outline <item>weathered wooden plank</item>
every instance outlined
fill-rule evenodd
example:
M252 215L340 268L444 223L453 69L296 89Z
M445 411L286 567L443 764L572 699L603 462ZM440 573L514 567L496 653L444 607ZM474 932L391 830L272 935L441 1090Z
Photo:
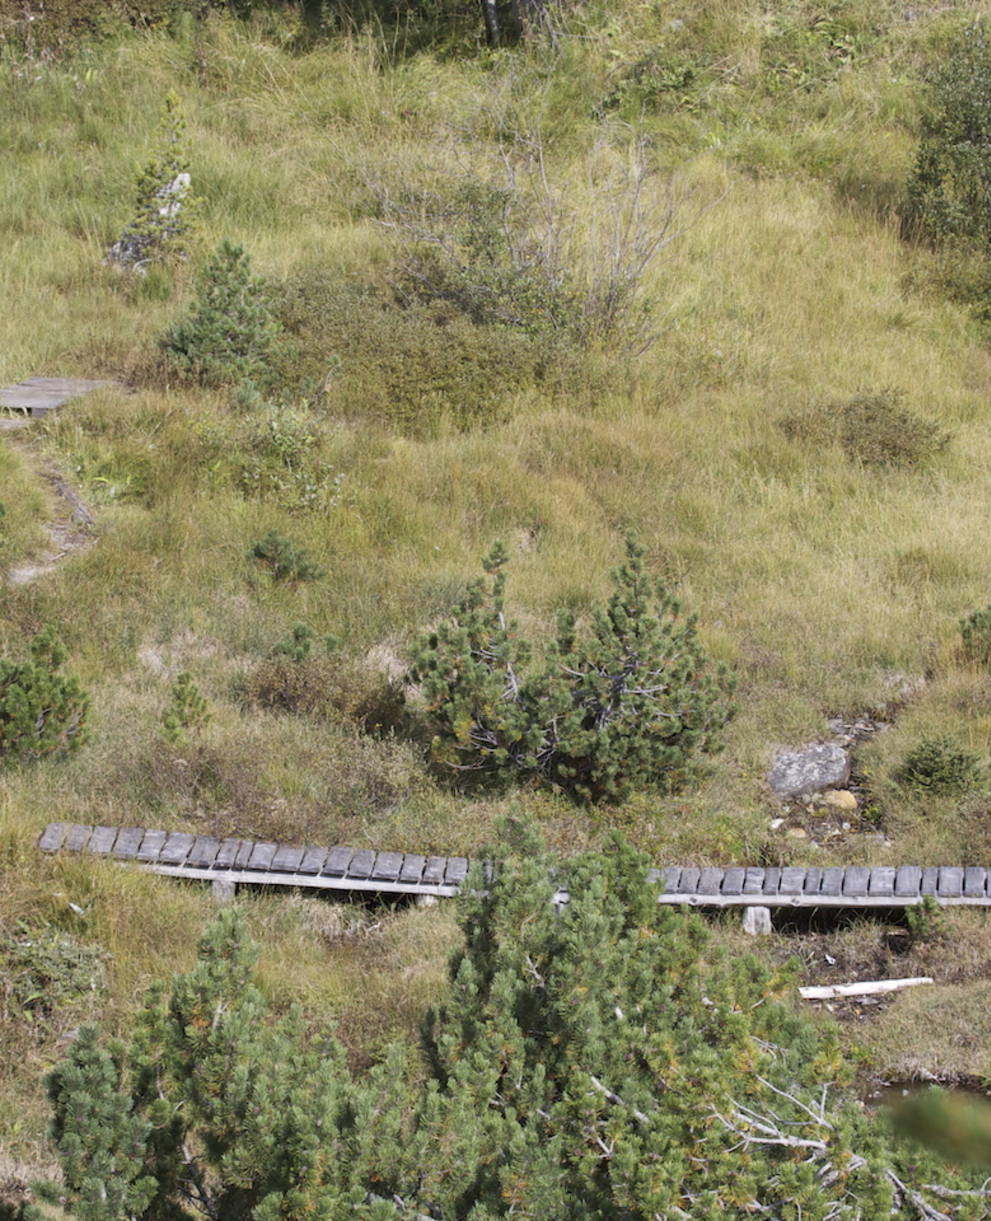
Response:
M304 855L305 849L299 846L282 845L278 847L272 860L271 867L274 871L285 872L297 872Z
M724 874L724 869L715 867L707 867L702 869L698 886L698 893L704 895L715 895L719 894Z
M698 867L690 866L682 869L679 885L679 892L685 894L696 894L701 876L701 871Z
M823 875L823 869L819 867L811 867L806 869L802 889L803 896L813 896L818 894Z
M939 871L938 867L925 867L922 872L922 877L920 887L920 893L923 897L936 895L938 882Z
M803 867L790 866L782 869L778 893L782 895L796 895L801 894L804 886L806 871Z
M348 871L348 867L354 854L350 847L337 846L330 850L321 871L323 876L344 876Z
M781 875L781 869L778 867L767 867L764 872L764 880L762 890L762 895L772 896L777 894L780 883Z
M955 866L945 866L939 868L939 878L937 892L938 897L960 897L962 893L963 879L963 868Z
M645 877L648 884L655 885L661 885L663 882L663 877L662 870L658 868L649 868ZM483 862L483 878L485 874L485 865L488 862Z
M87 852L99 855L107 855L111 852L118 833L118 827L102 826L95 827L86 847Z
M396 852L379 852L376 856L371 876L377 880L397 881L403 864L403 854Z
M255 841L241 838L235 858L234 865L235 869L246 869L254 851L255 845Z
M848 866L845 872L842 890L843 896L853 898L866 897L870 878L870 869L862 866Z
M736 896L741 895L745 877L745 869L741 867L730 867L725 870L721 890L722 894L728 896Z
M347 876L359 879L365 879L369 877L375 861L375 851L368 849L361 849L355 852L348 867Z
M404 857L399 876L399 881L412 884L419 883L422 877L424 867L426 863L426 859L423 855L407 853Z
M251 871L267 872L271 869L273 859L278 848L276 843L265 841L256 841L247 862L246 868Z
M964 875L963 893L965 897L979 898L986 896L987 869L979 867L966 867Z
M91 826L79 824L73 824L69 829L63 846L65 850L78 852L83 850L88 842L93 830Z
M492 885L495 875L495 869L494 862L490 860L484 860L482 863L482 874L484 883L487 887ZM659 876L653 880L659 880L660 871L656 870L654 872Z
M70 824L58 822L47 824L39 839L38 847L41 851L50 852L58 852L63 845L70 828Z
M747 867L745 871L745 877L743 887L743 895L761 894L763 890L763 886L765 870L761 867Z
M445 884L450 885L459 885L464 882L468 872L469 862L466 858L460 857L449 857L445 870L444 879Z
M145 830L137 856L137 860L141 862L153 862L158 860L166 839L166 832L159 830Z
M309 875L315 875L320 873L328 854L327 847L307 846L302 859L298 868L298 873Z
M124 860L132 859L136 857L141 845L142 840L145 833L143 828L133 827L124 827L119 830L116 838L113 851L115 857Z
M901 866L896 868L896 874L894 891L895 897L914 897L919 895L922 881L922 869L917 866Z
M664 887L664 892L673 894L679 892L679 884L681 872L681 866L669 866L662 869L662 879Z
M447 862L447 858L432 856L427 859L425 864L421 880L424 884L439 885L443 883L444 872Z
M896 873L895 868L890 866L876 866L871 869L868 890L869 895L878 897L893 896Z
M844 877L844 868L833 866L824 868L819 890L821 896L834 898L840 896Z
M197 835L185 863L191 867L202 868L209 868L213 866L220 848L220 841L213 837Z
M164 864L173 865L179 865L184 864L195 839L194 835L186 832L174 832L169 833L159 856L159 861Z

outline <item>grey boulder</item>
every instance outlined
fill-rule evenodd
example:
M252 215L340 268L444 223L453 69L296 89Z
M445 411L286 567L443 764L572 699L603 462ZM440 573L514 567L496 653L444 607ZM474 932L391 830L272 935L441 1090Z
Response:
M813 743L796 748L779 748L776 752L767 779L774 794L781 799L796 797L821 790L846 786L850 775L850 754L837 743Z

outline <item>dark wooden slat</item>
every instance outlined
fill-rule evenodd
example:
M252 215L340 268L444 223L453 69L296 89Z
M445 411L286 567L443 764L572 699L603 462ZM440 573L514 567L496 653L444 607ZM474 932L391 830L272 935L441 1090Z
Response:
M922 872L922 878L920 886L920 894L923 896L935 896L937 890L939 870L938 867L925 867Z
M896 869L896 873L894 893L896 897L914 897L919 895L922 879L922 868L915 866L901 866Z
M207 836L197 836L189 853L186 863L189 867L202 868L209 868L213 866L220 848L220 842L215 838Z
M354 854L352 848L337 846L330 850L321 872L325 876L344 876Z
M403 862L403 854L396 852L379 852L376 857L371 877L377 880L398 881Z
M283 845L277 848L271 864L272 870L279 872L297 872L305 851L304 847Z
M963 869L958 866L947 866L939 868L939 878L937 891L938 897L960 897L962 893L963 879Z
M399 880L404 883L412 884L417 883L421 880L426 859L423 855L409 853L404 855L403 861L400 871Z
M88 842L93 830L92 826L73 824L69 829L63 846L65 850L78 852L83 850Z
M745 878L743 888L743 894L747 895L758 894L762 894L765 870L761 867L747 867L745 873Z
M123 860L132 859L136 857L144 835L144 829L135 827L124 827L119 830L114 846L114 856Z
M882 897L893 896L896 871L894 867L886 866L876 866L871 869L868 892L871 897Z
M355 852L348 867L347 876L359 879L367 879L370 875L375 859L375 852L368 849L362 849Z
M298 868L298 873L309 875L315 875L319 873L323 866L328 853L326 848L309 846L305 851L302 859Z
M823 897L839 897L842 889L844 874L844 869L840 867L824 867L819 892Z
M255 847L255 840L240 839L234 862L235 869L245 869L247 868Z
M819 894L820 885L822 881L823 871L821 867L811 867L805 870L805 876L802 889L802 893L807 896L815 895Z
M853 898L866 897L870 878L870 869L862 866L847 866L845 873L842 891L843 896Z
M447 862L447 858L441 857L431 856L426 861L421 879L424 884L439 885L443 883L444 872Z
M673 894L679 893L679 888L680 876L682 871L680 866L669 866L662 869L662 876L665 892Z
M697 893L699 883L701 875L701 870L696 867L684 867L682 870L679 885L680 893L691 895Z
M797 895L801 893L805 882L806 870L802 867L791 866L782 869L779 890L780 895Z
M761 894L772 896L777 894L780 882L781 874L781 869L778 867L768 867L764 873L764 880Z
M726 869L723 879L721 890L722 894L728 896L739 896L742 892L745 875L745 869L741 867L731 867Z
M38 847L41 851L50 852L56 852L61 849L70 828L70 824L55 822L47 825L39 838Z
M965 870L963 892L965 897L980 898L986 896L987 869L977 867L967 867Z
M137 859L142 862L152 862L157 861L166 839L166 832L159 830L146 830L142 839L140 848L137 854Z
M699 881L698 893L704 895L715 895L719 893L724 874L724 868L707 867L702 869Z
M444 880L446 885L460 885L465 879L468 873L469 863L467 859L462 857L453 857L448 859L447 865L445 869Z
M118 827L96 826L87 845L87 851L94 854L107 855L111 852L118 833Z
M176 866L184 864L195 838L192 834L184 832L169 832L165 844L159 855L159 861L164 864Z
M273 859L278 848L276 843L265 841L255 842L246 866L249 871L265 872L271 869Z

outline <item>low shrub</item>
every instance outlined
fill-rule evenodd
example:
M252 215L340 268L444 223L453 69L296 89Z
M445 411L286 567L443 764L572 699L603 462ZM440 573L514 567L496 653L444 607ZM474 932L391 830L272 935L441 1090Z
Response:
M13 1018L29 1025L37 1037L51 1035L54 1026L67 1024L94 999L100 998L106 986L105 952L78 941L72 934L56 929L19 922L0 935L0 1022Z
M63 677L59 671L65 659L65 652L52 628L46 628L32 641L29 661L17 662L0 659L0 764L12 758L35 758L72 751L82 743L88 703L76 679Z
M946 448L952 436L937 423L902 408L903 392L890 389L860 394L848 400L824 404L809 411L786 417L778 423L789 439L822 444L838 444L850 460L869 466L897 468L924 467Z
M986 667L991 665L991 605L981 610L974 611L959 622L963 655L967 661Z
M961 748L948 737L923 738L906 756L894 773L895 780L905 787L925 792L942 794L961 792L984 783L984 769L978 756Z
M301 655L288 652L276 654L258 664L243 683L240 693L246 703L271 710L301 715L342 719L356 724L367 732L380 734L404 728L406 720L405 696L402 685L374 672L362 663L334 653L313 656L307 651Z
M172 690L170 702L162 716L162 735L168 741L174 744L182 744L188 741L191 735L197 734L209 723L211 716L207 703L188 672L183 672L178 675Z
M275 579L289 582L312 581L321 578L324 574L322 569L312 560L307 551L276 531L271 531L253 545L250 556L267 564L271 570Z

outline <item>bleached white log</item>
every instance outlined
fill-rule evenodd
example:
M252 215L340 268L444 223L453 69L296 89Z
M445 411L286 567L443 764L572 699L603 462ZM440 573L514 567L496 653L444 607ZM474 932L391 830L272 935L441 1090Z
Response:
M934 980L929 977L913 977L900 979L856 982L842 985L800 987L799 992L804 999L824 1000L892 992L920 985L933 984Z

